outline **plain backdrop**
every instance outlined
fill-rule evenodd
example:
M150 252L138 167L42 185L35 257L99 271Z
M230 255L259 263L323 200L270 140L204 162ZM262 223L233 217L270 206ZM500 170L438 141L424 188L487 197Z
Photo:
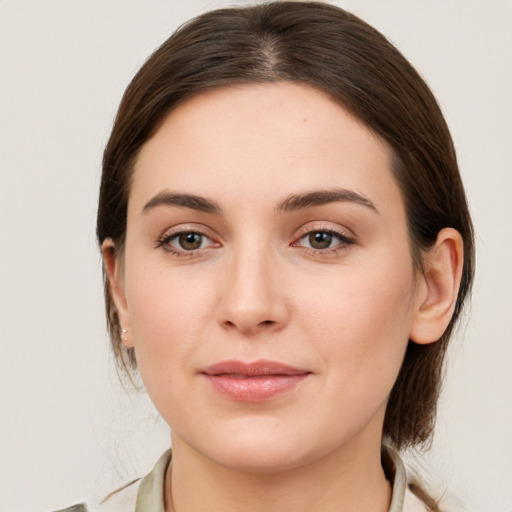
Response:
M231 1L0 0L1 61L0 66L0 246L0 511L47 511L90 496L100 496L131 478L145 474L169 443L169 433L142 392L126 391L120 385L109 353L103 311L100 265L94 230L101 156L123 89L147 56L185 20L213 7L232 5ZM512 2L508 0L347 0L334 2L364 18L390 38L421 72L439 99L453 133L475 223L478 243L477 275L470 315L453 344L433 448L421 463L433 478L454 492L475 510L486 512L512 512L512 200Z

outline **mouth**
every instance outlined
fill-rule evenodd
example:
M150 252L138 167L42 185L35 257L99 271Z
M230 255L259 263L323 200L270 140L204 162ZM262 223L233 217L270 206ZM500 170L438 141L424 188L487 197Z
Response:
M223 361L210 366L200 371L200 373L218 393L234 401L247 402L262 402L281 395L294 389L311 374L309 370L298 368L274 361L261 360L251 363L246 363L239 361Z

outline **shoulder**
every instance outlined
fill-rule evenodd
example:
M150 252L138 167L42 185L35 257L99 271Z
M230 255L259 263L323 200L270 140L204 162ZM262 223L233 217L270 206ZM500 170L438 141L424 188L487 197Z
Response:
M137 479L129 483L114 491L100 501L89 501L86 503L75 504L68 507L57 510L52 512L135 512L138 492L141 480Z
M135 511L138 493L141 480L138 479L131 482L111 493L98 504L94 506L91 506L87 512L124 512Z
M150 510L152 512L164 512L165 508L163 492L166 469L170 463L172 454L170 448L162 455L153 468L152 471L143 478L134 480L114 491L99 501L89 501L86 503L79 503L63 509L57 510L53 512L142 512Z

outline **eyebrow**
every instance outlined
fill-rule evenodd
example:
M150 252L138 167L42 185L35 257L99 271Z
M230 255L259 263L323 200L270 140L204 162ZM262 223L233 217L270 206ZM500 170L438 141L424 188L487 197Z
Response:
M334 190L323 190L291 195L277 205L276 211L280 213L296 211L327 204L335 202L353 202L364 206L378 213L377 208L371 200L364 196L351 190L345 189L336 189ZM214 201L197 195L181 193L175 193L163 191L152 198L143 208L142 212L147 213L159 206L179 206L203 212L215 214L221 214L223 209Z
M325 190L315 191L298 194L292 194L278 205L276 209L279 212L288 212L300 210L323 205L335 202L351 202L359 204L368 208L378 213L376 206L371 200L364 196L351 190L345 189L335 189L333 190Z
M221 210L220 206L215 202L200 196L180 193L173 193L165 191L158 194L149 201L143 208L142 212L147 213L156 207L164 205L169 206L180 206L207 213L220 214Z

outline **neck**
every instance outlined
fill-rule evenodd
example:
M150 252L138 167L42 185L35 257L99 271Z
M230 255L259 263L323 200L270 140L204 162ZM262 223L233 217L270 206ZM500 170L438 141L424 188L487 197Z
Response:
M284 471L260 473L246 472L220 465L196 451L180 439L173 436L173 451L172 468L166 476L166 512L197 512L207 510L211 512L253 512L265 510L276 512L333 512L363 510L371 510L375 512L387 512L391 497L391 489L381 465L381 449L380 442L369 445L366 439L354 444L359 446L343 447L313 461Z

